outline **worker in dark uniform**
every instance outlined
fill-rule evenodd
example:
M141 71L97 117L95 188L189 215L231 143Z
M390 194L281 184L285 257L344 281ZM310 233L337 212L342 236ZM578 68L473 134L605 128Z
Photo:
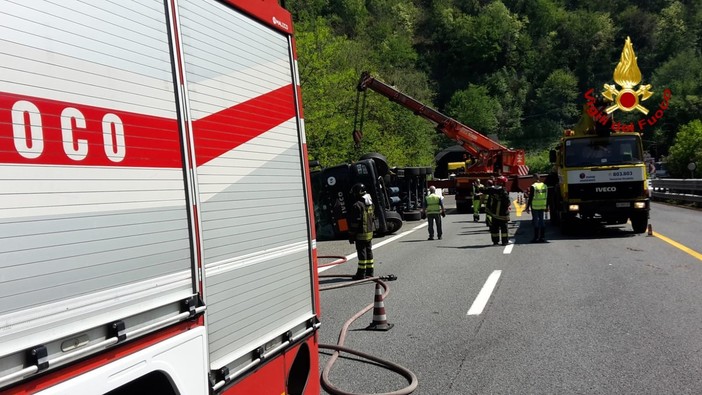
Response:
M486 226L490 227L491 225L491 216L489 210L487 210L487 204L489 196L489 192L494 188L494 177L492 177L486 181L486 185L483 189L483 193L481 197L482 201L485 205L485 210L486 216L485 220Z
M357 183L352 187L351 192L352 197L356 200L350 209L349 228L349 242L353 244L355 243L358 261L358 268L357 272L353 277L354 281L374 276L374 264L372 248L372 240L375 227L374 207L371 196L366 191L365 186L361 183Z
M500 176L494 181L494 186L486 189L486 193L488 196L486 206L486 213L490 218L490 227L491 239L494 245L500 244L500 238L502 245L507 245L509 238L507 226L509 219L510 200L509 195L505 188L506 182L506 177Z

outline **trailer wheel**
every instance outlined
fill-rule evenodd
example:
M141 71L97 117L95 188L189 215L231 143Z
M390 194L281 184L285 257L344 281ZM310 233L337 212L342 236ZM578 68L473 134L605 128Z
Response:
M387 229L386 234L392 234L396 232L401 228L403 223L402 218L397 212L393 211L389 211L385 213L386 221L386 227Z
M372 152L363 155L360 159L361 160L369 159L373 160L380 176L383 176L389 173L389 167L386 156L376 152Z
M409 221L417 221L421 220L421 212L419 211L408 211L403 213L404 219L404 220Z
M634 233L640 234L646 232L648 225L648 216L646 211L641 213L636 213L632 215L630 219Z

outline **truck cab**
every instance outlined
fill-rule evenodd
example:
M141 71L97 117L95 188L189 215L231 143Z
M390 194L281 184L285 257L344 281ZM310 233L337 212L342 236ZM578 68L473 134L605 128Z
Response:
M566 131L556 149L551 151L551 161L556 165L559 181L554 190L555 197L551 200L552 219L561 226L563 232L568 233L576 217L609 225L623 224L630 220L635 233L643 233L647 228L650 205L648 192L647 175L640 136L636 133L591 134L582 133L577 135L572 131Z
M394 233L402 227L402 217L395 210L400 201L398 195L399 189L387 185L376 164L375 159L362 159L356 162L343 164L318 170L314 170L311 174L316 230L317 237L321 240L341 239L348 236L348 218L351 206L356 202L350 191L353 185L357 183L363 183L366 187L373 200L376 219L376 232L378 236Z

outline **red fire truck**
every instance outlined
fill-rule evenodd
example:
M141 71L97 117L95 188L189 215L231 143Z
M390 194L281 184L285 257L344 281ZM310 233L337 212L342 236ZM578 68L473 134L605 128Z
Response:
M472 163L454 179L443 183L439 182L432 182L434 186L455 189L457 211L468 211L472 205L472 183L475 178L484 179L497 175L503 175L509 178L510 185L507 186L511 190L518 191L526 189L527 184L520 185L520 176L527 177L529 170L525 163L525 154L523 150L508 148L450 117L443 114L404 94L393 87L376 79L367 72L362 72L357 88L361 92L370 89L382 95L435 124L437 130L463 147L472 158ZM526 181L526 177L521 180Z
M274 0L132 0L128 2L39 1L23 2L0 0L0 313L0 394L83 394L319 394L318 357L319 298L315 239L303 117L291 15Z

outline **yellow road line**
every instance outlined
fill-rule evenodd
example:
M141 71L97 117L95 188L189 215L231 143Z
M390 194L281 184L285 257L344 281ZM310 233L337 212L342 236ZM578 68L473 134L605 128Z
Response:
M685 252L691 255L701 261L702 261L702 254L687 247L657 232L653 232L653 236L654 236L664 241Z

